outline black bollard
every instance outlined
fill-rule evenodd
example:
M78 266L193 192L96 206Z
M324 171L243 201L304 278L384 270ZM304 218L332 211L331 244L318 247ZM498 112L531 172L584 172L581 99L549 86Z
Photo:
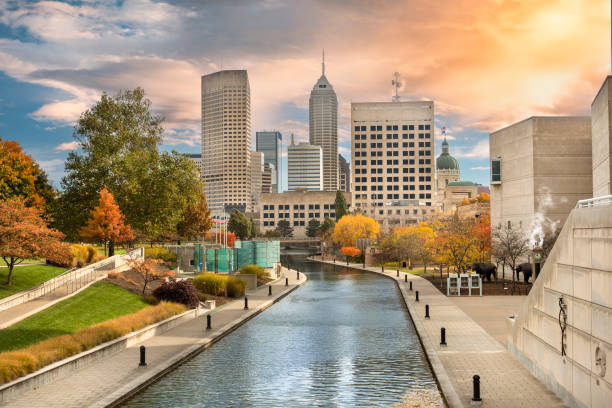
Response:
M334 265L336 263L336 259L334 256L334 261L333 259Z
M296 273L297 278L298 282L300 278L300 273L298 269L297 271L297 275Z
M478 402L482 401L481 397L480 396L480 378L478 375L474 375L473 378L473 396L472 401Z
M347 256L346 265L349 266L349 261Z
M141 346L140 347L140 361L139 366L146 366L146 349L144 345L143 345Z
M427 304L425 307L425 317L426 319L430 319L429 309L429 305Z
M408 282L407 275L406 273L405 278L405 282Z
M446 340L446 336L445 329L443 326L441 329L441 340L440 344L441 346L445 346L447 345Z
M286 276L285 282L285 286L288 286L288 279Z
M399 269L397 269L397 272L396 276L399 277Z
M206 329L209 330L212 328L211 325L211 316L209 313L207 316L207 325Z
M248 299L246 295L245 294L244 303L244 309L247 310L248 308Z
M381 270L384 274L384 265L381 265Z
M416 302L419 302L419 291L417 291L419 290L415 291L416 297Z
M268 289L268 296L272 296L272 288L270 284L268 287L269 291Z
M411 291L413 290L413 286L412 283L414 282L410 281L409 286L409 290ZM407 279L407 276L406 277Z

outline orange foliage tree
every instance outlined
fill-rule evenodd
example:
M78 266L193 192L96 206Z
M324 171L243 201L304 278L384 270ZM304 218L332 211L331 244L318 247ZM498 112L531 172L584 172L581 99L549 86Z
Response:
M168 277L174 277L174 272L166 270L162 270L157 268L157 264L159 263L159 260L148 258L142 260L136 260L129 263L130 267L135 271L142 277L143 281L142 295L144 296L147 287L149 283L160 280L164 280Z
M47 222L43 219L41 210L33 207L26 207L22 200L18 199L0 200L0 255L8 266L8 275L7 284L10 285L14 266L20 263L25 259L35 257L42 257L59 264L68 264L71 258L69 246L61 241L63 237L62 233L47 226Z
M216 231L218 232L212 233L214 232L210 232L206 234L206 240L211 242L215 242L224 243L226 238L224 237L227 237L227 245L230 249L234 247L234 243L236 239L236 235L233 233L227 232L227 233Z
M106 245L108 242L108 256L114 256L114 244L130 241L134 236L129 225L124 224L124 217L114 199L113 195L104 187L100 192L99 205L94 208L90 213L91 217L83 228L79 231L80 235L84 240L92 242L98 242L102 241Z
M473 220L469 219L463 219L455 215L443 220L435 240L435 246L439 260L445 264L454 266L458 272L465 272L478 255L477 250L477 243L475 235L475 224Z
M379 224L371 218L359 214L357 215L345 215L336 223L332 237L333 241L343 246L356 246L356 240L360 238L368 238L373 239L379 234L380 230Z
M360 254L362 253L360 249L355 247L344 247L340 249L340 252L347 257L356 258L362 255Z
M491 254L491 231L490 216L487 214L482 214L476 221L474 229L474 236L477 243L478 249L480 253L480 258L481 262L489 261Z

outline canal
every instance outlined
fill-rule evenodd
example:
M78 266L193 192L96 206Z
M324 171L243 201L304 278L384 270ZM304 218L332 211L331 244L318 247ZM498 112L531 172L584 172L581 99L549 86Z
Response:
M283 261L308 274L308 283L248 322L210 348L187 362L125 403L123 407L358 407L369 406L384 407L400 401L406 392L424 389L438 389L432 373L406 310L400 300L395 284L389 279L373 274L305 261L305 257L285 255Z

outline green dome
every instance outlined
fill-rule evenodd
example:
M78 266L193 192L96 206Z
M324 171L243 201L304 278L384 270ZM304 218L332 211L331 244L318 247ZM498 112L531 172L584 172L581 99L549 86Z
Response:
M459 164L457 160L449 154L449 146L445 138L442 144L442 152L436 161L436 170L455 170L459 171Z

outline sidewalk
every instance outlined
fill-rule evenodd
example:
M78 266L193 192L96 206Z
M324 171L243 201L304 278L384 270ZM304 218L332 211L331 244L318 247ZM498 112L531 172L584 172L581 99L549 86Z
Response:
M418 276L400 272L398 279L396 270L385 269L384 275L397 280L401 292L406 302L416 328L449 407L470 407L473 393L473 375L480 375L482 407L565 407L563 403L542 384L496 340L463 311L452 299L444 295L427 280ZM349 264L353 268L383 274L380 268L374 267L363 268L361 264ZM446 328L446 346L440 346L440 327ZM424 319L426 303L429 305L431 319ZM409 283L404 283L404 274L413 285L413 291L409 291ZM489 307L489 301L481 297L483 308ZM416 291L419 291L420 302L415 301ZM338 262L338 266L346 266L346 263ZM316 261L333 264L333 261Z
M48 407L68 408L75 407L105 407L114 403L126 395L141 388L193 355L210 346L216 341L290 292L306 282L306 274L300 274L300 281L297 280L295 271L288 273L289 284L286 288L284 277L272 283L272 296L268 296L268 286L263 286L254 291L247 293L249 309L245 311L243 298L235 300L209 312L204 312L198 317L168 331L77 371L66 377L42 386L0 406L21 407L27 408ZM146 367L139 367L139 348L142 345L146 346ZM212 330L206 330L206 316L210 312L212 320Z

